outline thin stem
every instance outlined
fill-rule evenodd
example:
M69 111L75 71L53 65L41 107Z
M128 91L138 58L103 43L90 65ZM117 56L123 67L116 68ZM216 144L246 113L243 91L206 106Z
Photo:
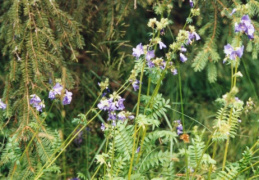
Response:
M132 155L131 159L130 166L128 174L128 179L130 180L130 178L132 170L133 163L134 159L135 152L136 140L135 142L136 138L136 133L137 127L137 123L135 122L134 132L133 141ZM141 72L140 81L138 96L137 108L136 113L136 117L138 116L139 112L140 104L140 100L142 85L143 78L145 65L145 60L144 60Z
M99 166L92 177L91 176L91 180L93 180L99 170L101 166L101 163Z

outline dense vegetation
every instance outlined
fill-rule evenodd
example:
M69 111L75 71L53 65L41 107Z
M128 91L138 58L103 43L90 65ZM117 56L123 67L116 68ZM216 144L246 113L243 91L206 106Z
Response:
M0 45L1 49L0 84L0 179L162 179L259 179L258 103L259 73L258 55L259 51L259 2L255 0L142 0L69 0L0 0Z

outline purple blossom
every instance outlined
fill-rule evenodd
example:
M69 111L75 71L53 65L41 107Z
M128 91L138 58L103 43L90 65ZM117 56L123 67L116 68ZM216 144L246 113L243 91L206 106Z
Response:
M162 41L160 41L158 42L160 50L167 47Z
M147 65L150 69L151 68L155 67L155 65L151 60L147 60Z
M58 83L56 83L54 87L53 87L51 91L50 89L49 96L48 96L51 100L55 99L56 94L57 95L61 95L62 89L63 91L63 86Z
M110 105L110 101L106 98L104 98L106 97L102 98L100 102L97 106L100 110L105 110L103 111L109 110Z
M182 124L179 124L176 129L177 129L177 133L178 135L183 134L183 128Z
M144 54L142 43L139 44L135 47L137 48L133 48L133 52L132 55L138 59L140 56Z
M146 55L146 60L149 61L153 58L155 57L154 50L150 51L148 51Z
M34 94L30 95L31 99L30 100L30 104L34 105L33 106L38 104L42 101L41 100L37 95Z
M183 127L181 123L181 120L175 120L174 122L178 124L176 128L177 132L178 135L183 134Z
M72 100L72 92L69 92L67 89L66 92L62 102L64 106L65 105L70 104Z
M180 61L183 62L187 61L187 58L184 54L180 53Z
M127 119L124 111L120 111L122 112L118 113L118 119L123 121Z
M6 109L6 104L2 102L1 98L0 100L0 109Z
M254 39L254 34L255 30L253 24L252 24L250 19L248 15L244 15L242 18L240 23L238 25L236 22L235 27L235 32L243 32L248 35L249 39Z
M189 36L187 44L191 44L193 41L194 40L198 41L199 39L200 41L200 36L195 32L189 32Z
M33 94L29 97L31 97L30 102L31 105L37 109L35 110L42 112L42 108L46 108L45 107L44 101L43 103L41 100L37 95Z
M180 51L182 52L186 52L188 50L183 46L181 46Z
M33 105L36 109L38 111L42 112L42 108L45 108L45 106L44 102L40 102L40 103Z
M100 102L97 106L100 110L108 111L123 110L125 107L123 103L123 102L125 99L120 97L119 95L116 99L115 101L114 98L115 97L108 98L110 99L104 98L102 98Z
M115 112L114 111L110 111L112 112L109 112L108 117L108 121L112 120L116 120L117 118L117 116Z
M136 91L139 89L139 80L135 79L137 80L133 81L132 85L135 92Z
M114 126L116 126L116 121L112 121L112 126L116 127Z
M193 8L194 4L192 0L189 1L191 8Z
M101 129L103 132L106 128L104 123L102 123L101 125Z
M234 8L230 14L231 17L236 11L236 8Z
M140 151L140 146L139 146L136 151L136 153L139 153Z
M178 73L177 69L176 68L170 71L174 74L172 75L177 75Z
M227 56L228 57L232 60L234 60L238 57L241 58L243 54L244 46L243 46L236 48L236 50L234 50L234 48L229 44L228 44L224 46L224 52Z
M116 104L117 110L124 110L125 108L124 104L122 103L126 100L125 99L120 97L117 102Z

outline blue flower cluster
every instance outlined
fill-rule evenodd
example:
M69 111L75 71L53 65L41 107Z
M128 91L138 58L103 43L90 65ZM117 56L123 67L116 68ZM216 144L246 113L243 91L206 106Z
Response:
M178 135L183 134L183 127L180 120L176 120L173 122L177 123L177 128L176 126L177 133Z
M125 107L123 103L126 100L114 92L113 94L111 94L109 98L105 97L102 97L102 98L97 106L100 110L107 111L108 111L108 121L112 121L112 125L115 126L116 126L116 120L120 120L123 121L127 119L132 120L130 119L134 119L134 116L129 112L124 111ZM105 124L102 123L101 128L104 132L105 128ZM116 112L119 111L121 112Z
M241 19L241 22L235 24L235 32L241 32L247 34L249 39L253 39L254 38L254 34L255 30L253 24L252 24L250 19L248 15L244 15ZM224 53L226 54L226 58L223 61L224 64L227 60L228 59L232 60L236 60L238 57L241 58L243 54L244 48L244 46L234 48L229 44L228 44L224 46ZM231 14L231 15L236 11L234 8Z

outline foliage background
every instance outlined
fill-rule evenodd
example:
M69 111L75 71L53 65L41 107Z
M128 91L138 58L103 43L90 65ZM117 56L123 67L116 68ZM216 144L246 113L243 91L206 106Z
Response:
M60 9L68 14L77 22L85 45L81 49L75 46L77 62L70 59L68 55L64 55L64 64L67 70L71 75L71 89L73 93L73 100L70 106L64 107L57 106L50 111L46 121L46 126L53 133L56 129L63 140L76 127L71 120L79 114L88 110L98 95L99 88L96 84L107 77L111 80L111 90L114 91L120 87L128 77L134 65L134 60L132 56L132 48L141 42L148 43L149 38L147 23L149 19L156 16L152 8L153 0L139 1L135 10L133 1L121 0L92 0L88 1L82 0L65 1L57 0L57 4ZM231 9L238 3L246 3L246 1L217 1L212 0L208 1L197 1L201 11L201 15L193 20L197 30L203 39L188 50L188 61L180 70L182 81L184 108L186 118L185 125L190 131L193 126L202 124L210 129L218 107L215 103L215 99L219 98L230 89L230 81L229 77L230 71L222 62L224 58L223 48L230 37L225 26L229 25L230 18L220 12L226 7ZM73 142L56 162L61 168L60 179L76 177L78 172L86 172L104 138L103 133L100 129L100 125L105 115L99 117L83 131L81 143ZM231 162L241 158L246 146L251 147L258 137L258 107L251 115L242 117L242 123L238 131L238 137L231 141L228 160ZM245 75L239 82L240 92L240 99L245 100L251 97L258 102L259 72L258 57L249 53L245 53L239 70ZM219 57L217 66L217 81L213 83L209 82L207 70L195 72L192 66L193 60L198 52L202 50L208 36L213 37L213 48L217 50ZM180 109L179 83L177 77L168 75L163 82L163 87L160 92L172 101L172 109L167 113L171 121L181 118ZM173 4L174 8L170 15L173 22L170 28L174 37L184 25L190 9L188 1L167 1ZM0 147L0 157L7 143L7 137L12 135L19 124L19 114L14 112L6 117L0 111L2 118L1 122ZM9 72L9 63L13 54L6 54L2 51L0 58L0 93L3 94L6 87L6 80ZM137 100L137 94L130 89L122 95L126 99L126 107L130 110L134 107ZM216 34L213 30L214 25L203 33L199 31L209 22L215 20L215 12L217 20ZM10 172L8 165L0 167L0 177L6 177ZM0 15L5 15L9 7L4 5L7 1L0 0ZM167 28L164 38L168 46L173 40ZM61 70L56 67L58 71L53 71L52 77L60 78ZM41 93L43 99L47 99L47 89ZM1 50L5 45L6 41L1 38L0 44ZM176 166L179 171L184 161L180 160ZM3 29L6 24L2 17L0 25ZM223 157L219 154L215 159L222 161ZM147 82L143 82L143 89L147 88ZM51 103L46 101L46 111ZM44 82L49 81L46 73ZM223 151L224 147L218 148L218 152ZM162 128L167 126L162 120ZM66 48L63 53L70 54ZM1 37L6 36L2 30ZM259 10L255 13L258 19ZM95 170L92 165L90 170ZM23 82L15 82L18 84Z

